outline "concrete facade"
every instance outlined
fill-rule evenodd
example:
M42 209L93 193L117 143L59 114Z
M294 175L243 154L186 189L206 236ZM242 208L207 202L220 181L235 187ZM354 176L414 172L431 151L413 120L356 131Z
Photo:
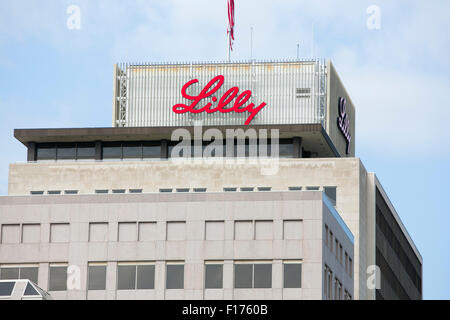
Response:
M39 264L38 285L45 290L49 289L49 266L54 263L65 264L80 271L79 289L49 292L54 299L323 299L323 269L326 264L348 293L353 297L354 278L325 243L325 227L333 232L346 253L353 260L353 236L326 196L321 191L304 191L300 192L274 192L175 194L103 195L53 196L12 196L0 198L0 224L2 228L0 251L0 267L24 264ZM123 262L150 263L155 266L154 290L117 290L117 264ZM272 265L272 286L266 289L234 289L233 265L240 262L264 262ZM106 290L87 290L87 277L88 263L101 262L107 264ZM223 289L204 289L204 266L209 260L223 265ZM165 289L165 265L171 262L178 262L184 264L184 289ZM283 288L283 262L298 261L302 266L301 288ZM26 225L39 225L39 238L30 243L23 242ZM67 238L54 239L53 226L67 224ZM92 234L94 224L106 223L105 238ZM140 232L140 223L153 223L154 227L149 235L143 236ZM17 236L12 233L4 234L6 226L19 225ZM212 235L208 230L209 222L220 222L222 230L215 228ZM240 222L251 223L250 236L239 226ZM121 223L134 224L136 229L121 229ZM172 223L180 224L172 230Z
M300 187L317 186L321 188L328 186L335 186L337 191L336 208L354 236L354 271L355 283L354 298L359 299L375 299L374 290L367 288L368 266L374 265L376 250L374 241L375 219L375 176L367 172L358 158L333 158L331 159L277 159L278 171L272 175L263 175L259 165L246 162L236 165L229 165L211 160L178 160L136 161L62 162L11 164L10 169L9 186L10 195L29 195L31 191L41 190L45 192L52 190L79 190L79 194L92 194L98 189L108 190L140 188L145 193L159 192L163 187L172 190L187 188L191 191L195 188L206 188L207 192L221 192L228 187L235 187L238 191L242 187L271 187L271 191L288 191L290 187ZM421 261L420 255L411 239L409 243Z

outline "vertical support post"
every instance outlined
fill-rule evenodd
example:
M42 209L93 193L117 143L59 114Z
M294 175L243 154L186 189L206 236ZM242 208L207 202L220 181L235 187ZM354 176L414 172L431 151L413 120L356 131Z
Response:
M293 137L293 157L296 158L302 158L302 138L300 137Z
M27 154L27 161L29 162L36 161L36 143L34 142L28 142L27 147L28 147Z
M102 160L102 141L96 141L95 144L95 160Z
M169 158L168 149L168 140L161 140L161 159L167 159Z

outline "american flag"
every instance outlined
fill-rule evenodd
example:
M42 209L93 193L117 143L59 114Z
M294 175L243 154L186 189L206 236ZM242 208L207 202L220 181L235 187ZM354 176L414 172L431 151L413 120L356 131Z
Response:
M235 11L234 0L227 0L228 2L228 17L229 23L227 32L229 36L229 45L231 51L232 49L234 38L234 34L235 18L234 13Z

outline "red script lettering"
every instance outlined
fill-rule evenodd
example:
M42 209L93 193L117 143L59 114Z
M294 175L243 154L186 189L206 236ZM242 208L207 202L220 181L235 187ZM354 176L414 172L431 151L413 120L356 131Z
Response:
M224 82L224 75L218 75L211 80L201 91L197 96L192 96L187 93L187 89L192 85L198 82L198 79L189 80L182 88L181 93L184 98L192 101L191 105L177 104L172 107L173 112L177 114L183 114L187 112L194 113L203 113L201 112L211 113L218 112L223 113L234 112L238 113L249 112L250 114L245 123L245 125L249 125L253 119L267 104L263 102L256 108L254 103L251 103L245 107L243 107L251 97L252 93L250 90L246 90L239 94L239 87L233 87L226 91L220 99L214 108L213 105L218 99L214 95L211 99L214 103L208 102L204 107L196 108L197 106L202 100L211 96L221 88ZM234 98L235 100L233 106L226 108Z

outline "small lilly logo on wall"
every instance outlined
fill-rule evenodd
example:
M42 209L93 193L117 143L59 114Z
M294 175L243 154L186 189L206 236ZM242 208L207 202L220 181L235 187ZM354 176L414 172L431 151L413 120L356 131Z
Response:
M216 112L225 113L233 112L238 113L248 112L249 115L244 124L249 125L255 116L266 106L265 101L256 107L254 103L251 103L246 106L244 106L252 96L252 92L250 90L246 90L239 94L239 88L235 86L227 90L220 99L214 95L222 86L224 82L224 75L218 75L211 80L201 91L198 95L194 96L187 94L187 91L190 86L198 82L198 79L189 80L182 88L181 93L184 98L192 101L191 105L177 104L172 107L173 112L177 114L183 114L188 112L196 114L204 112L208 113L212 113ZM201 108L196 108L199 103L204 99L211 96L212 96L211 101ZM232 106L227 108L227 107L235 98L235 100ZM217 106L212 105L218 101Z

